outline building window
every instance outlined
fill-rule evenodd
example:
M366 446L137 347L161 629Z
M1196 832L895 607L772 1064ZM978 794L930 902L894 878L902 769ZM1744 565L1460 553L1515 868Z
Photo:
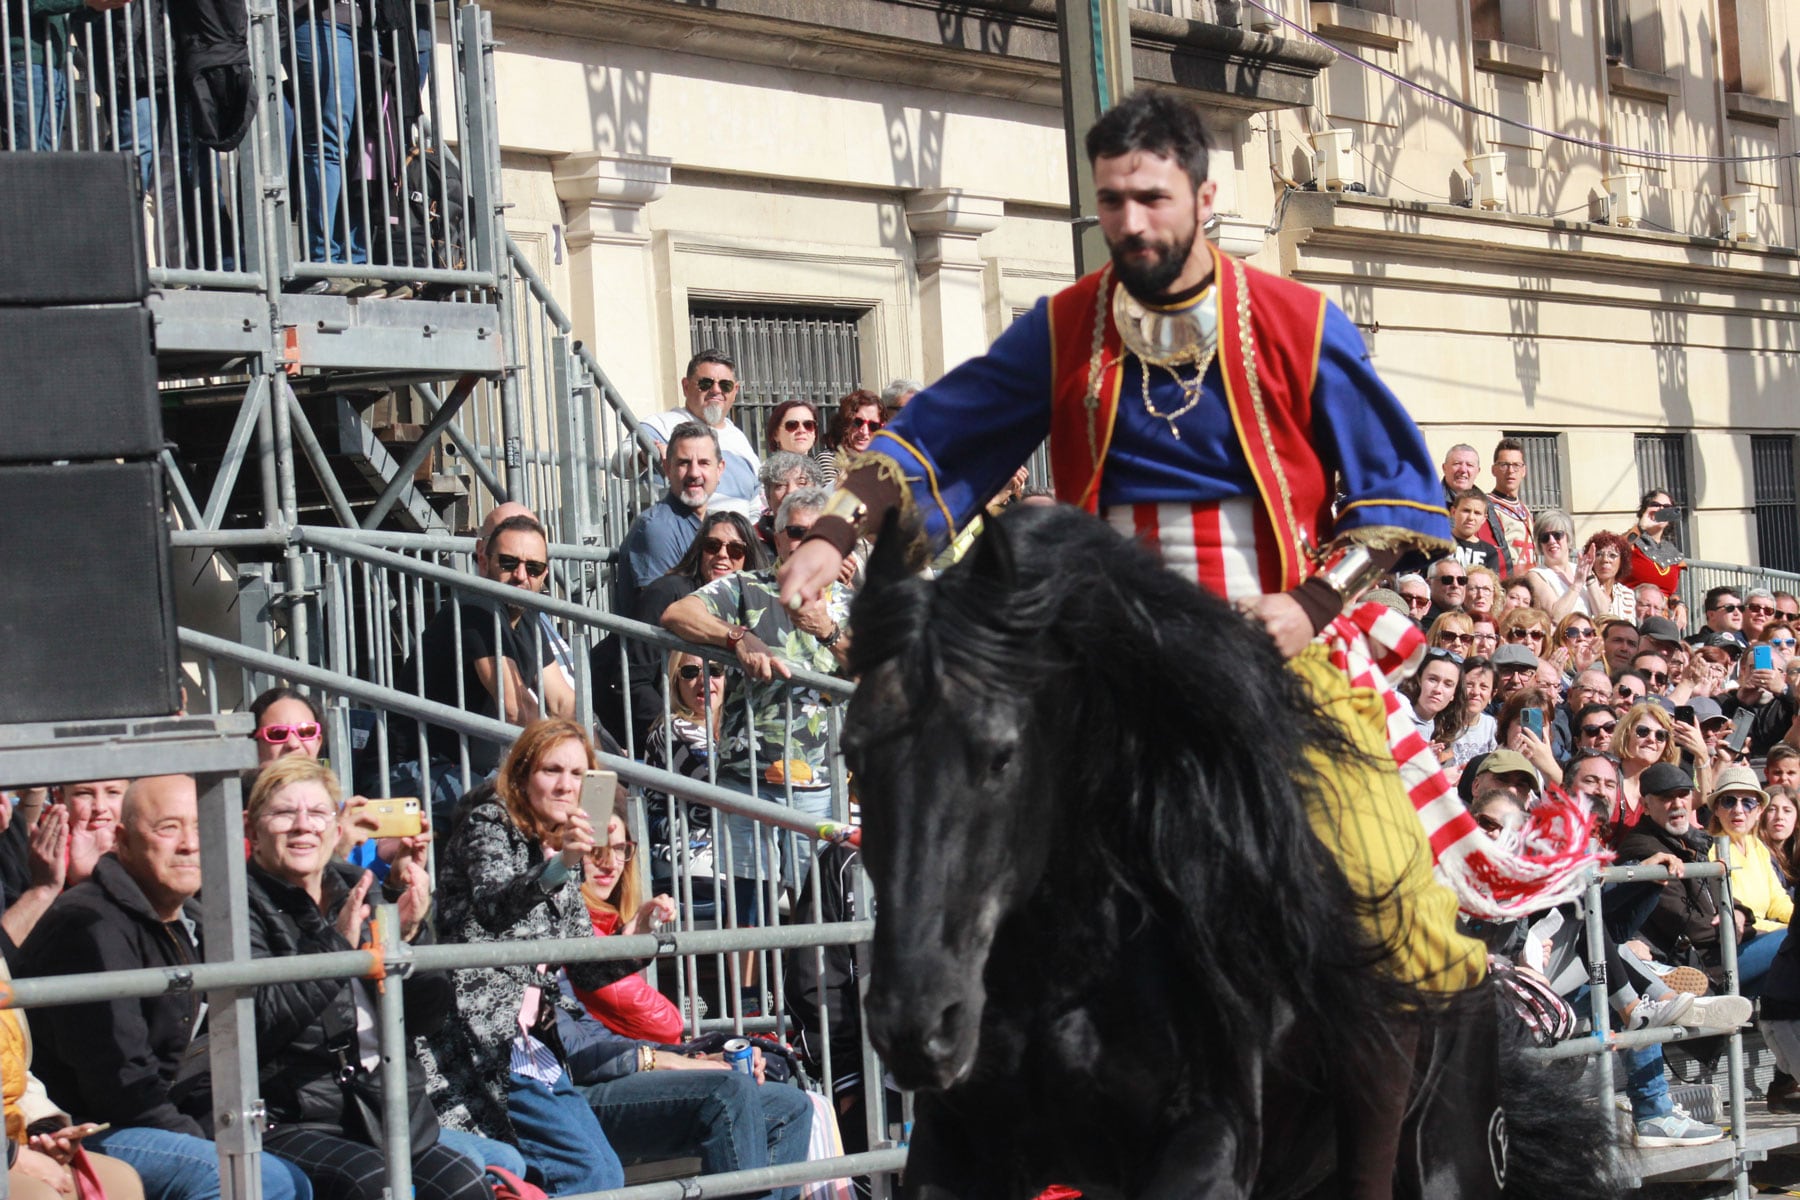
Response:
M1609 63L1651 72L1660 72L1663 68L1661 52L1661 32L1659 0L1602 0L1606 57Z
M694 304L690 310L691 350L719 349L736 362L741 392L731 415L760 452L765 443L764 430L767 413L777 404L793 397L808 400L819 410L821 440L840 396L863 386L859 326L861 310L842 308L800 308L736 304Z
M1681 434L1636 434L1634 446L1640 496L1655 488L1666 491L1682 516L1672 525L1676 543L1691 556L1698 553L1690 537L1691 501L1687 454L1687 437Z
M1729 92L1763 96L1773 95L1774 87L1769 54L1771 35L1768 14L1768 0L1719 0L1719 66L1724 89Z
M1534 48L1538 45L1536 14L1537 0L1469 0L1472 36L1475 41L1492 41Z
M1547 508L1564 509L1559 435L1525 431L1503 431L1503 437L1516 439L1522 444L1527 470L1520 497L1533 511Z
M1751 437L1755 516L1759 566L1769 570L1800 573L1800 516L1796 503L1795 439L1788 434Z

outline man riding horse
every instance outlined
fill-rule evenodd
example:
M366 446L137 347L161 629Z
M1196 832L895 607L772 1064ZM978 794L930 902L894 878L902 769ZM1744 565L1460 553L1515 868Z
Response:
M1395 768L1381 699L1355 687L1317 635L1343 613L1347 603L1408 551L1448 552L1453 545L1432 461L1417 426L1372 369L1357 327L1320 293L1226 257L1202 236L1215 204L1204 129L1192 107L1167 95L1140 91L1103 116L1087 135L1101 223L1112 261L1018 318L989 349L920 393L845 472L823 516L780 573L785 602L811 600L833 577L857 538L874 536L895 509L920 554L951 539L1048 435L1057 494L1158 551L1167 566L1233 603L1261 626L1365 756L1323 764L1320 773L1337 784L1311 817L1360 894L1370 898L1395 975L1425 992L1450 997L1482 982L1484 947L1456 931L1457 897L1434 878L1431 843ZM1357 1197L1388 1196L1410 1080L1411 1032L1395 1031L1399 1047L1387 1095L1345 1096L1342 1115L1354 1129L1343 1177Z

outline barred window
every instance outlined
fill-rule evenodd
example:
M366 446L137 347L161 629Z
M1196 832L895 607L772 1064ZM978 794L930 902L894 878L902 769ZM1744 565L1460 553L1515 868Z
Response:
M1504 437L1517 439L1522 445L1527 468L1520 498L1534 511L1545 508L1564 508L1560 442L1559 434L1527 431L1503 431Z
M805 399L817 406L822 422L828 422L840 396L865 385L862 376L859 322L863 310L847 308L805 308L744 304L697 304L690 308L690 335L693 352L717 348L735 360L741 390L731 416L760 452L765 444L764 431L767 414L775 405L791 398Z
M1676 544L1691 556L1699 556L1690 535L1691 495L1689 481L1687 450L1687 436L1683 434L1640 434L1635 435L1635 456L1641 496L1654 488L1666 491L1682 516L1671 526Z
M1800 515L1796 506L1796 482L1795 439L1790 435L1769 435L1751 437L1755 518L1757 533L1758 565L1765 569L1800 573Z

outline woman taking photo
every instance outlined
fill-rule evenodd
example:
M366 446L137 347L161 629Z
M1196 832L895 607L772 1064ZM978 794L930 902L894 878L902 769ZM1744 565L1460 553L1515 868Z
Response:
M832 418L827 438L827 449L819 455L828 483L834 483L840 464L865 451L874 435L884 426L885 420L879 396L872 392L860 389L851 392L840 399L837 411Z
M382 1200L386 1186L377 992L369 980L332 979L259 986L255 999L260 1085L270 1123L262 1144L305 1173L320 1200ZM243 813L251 853L246 878L252 956L266 958L346 951L370 943L369 904L373 875L332 857L339 839L340 790L333 770L307 755L288 755L262 769ZM484 1200L490 1193L477 1166L437 1140L438 1128L421 1067L407 1054L411 1143L415 1193L422 1200ZM402 936L409 941L428 941L429 876L410 848L393 861L384 896L397 904ZM451 981L441 973L409 976L404 987L406 1024L412 1035L429 1035L442 1025L451 1007Z
M1658 704L1640 701L1626 711L1614 735L1611 751L1621 766L1618 807L1608 823L1616 835L1636 825L1643 813L1639 780L1644 770L1659 761L1678 765L1680 754L1672 739L1673 722L1668 713Z
M1538 562L1527 574L1534 607L1544 610L1552 620L1559 621L1573 612L1590 613L1585 586L1593 567L1591 551L1584 551L1579 560L1571 562L1573 524L1569 515L1557 509L1545 509L1535 516Z
M599 989L643 965L638 962L614 961L463 969L455 973L455 1012L439 1036L414 1042L431 1075L433 1099L445 1124L483 1137L515 1143L555 1195L621 1187L624 1173L592 1112L569 1078L554 1028L558 1007L581 1008L558 987L560 974L582 989ZM580 894L585 862L595 843L594 829L578 802L585 772L598 765L591 744L578 723L553 717L535 722L521 731L491 784L472 791L463 803L467 810L445 844L439 863L439 935L443 940L472 943L593 937L593 926Z
M1504 704L1497 719L1496 741L1499 746L1522 754L1536 770L1542 782L1560 784L1563 778L1562 771L1554 755L1550 730L1554 717L1554 703L1546 692L1536 687L1525 687L1513 693ZM1527 714L1535 714L1535 722Z

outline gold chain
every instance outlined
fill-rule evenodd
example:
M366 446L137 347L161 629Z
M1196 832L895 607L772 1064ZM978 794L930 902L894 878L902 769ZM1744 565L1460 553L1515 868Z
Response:
M1157 410L1151 399L1149 382L1150 364L1140 359L1140 387L1143 406L1149 415L1168 423L1170 431L1176 440L1182 439L1175 421L1197 407L1203 397L1204 378L1216 354L1217 342L1196 365L1196 373L1191 380L1183 379L1175 366L1161 365L1181 387L1186 401L1181 407L1171 413Z
M1107 316L1107 304L1112 266L1110 260L1101 269L1096 295L1091 352L1088 373L1088 382L1084 403L1086 411L1091 462L1095 472L1099 471L1101 456L1097 428L1098 405L1103 373L1103 347Z

